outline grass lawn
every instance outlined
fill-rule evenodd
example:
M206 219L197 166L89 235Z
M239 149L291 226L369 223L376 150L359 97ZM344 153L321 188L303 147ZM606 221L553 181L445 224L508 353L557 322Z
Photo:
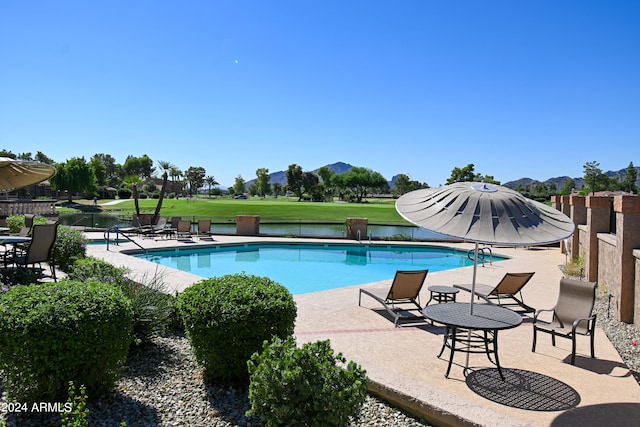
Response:
M365 203L352 203L330 202L319 203L313 202L299 202L294 198L281 197L277 198L270 197L263 199L257 197L244 200L225 198L164 199L161 214L166 217L177 216L210 219L215 222L235 221L236 215L259 215L262 222L319 222L342 223L348 218L368 218L370 224L404 225L409 224L396 212L394 199L372 199ZM134 200L128 200L112 205L104 205L109 200L100 200L101 207L104 212L116 212L127 215L135 213ZM157 199L141 199L139 203L141 213L153 213L157 204ZM75 209L59 208L59 212L79 212ZM93 205L93 201L85 200L75 201L87 205Z

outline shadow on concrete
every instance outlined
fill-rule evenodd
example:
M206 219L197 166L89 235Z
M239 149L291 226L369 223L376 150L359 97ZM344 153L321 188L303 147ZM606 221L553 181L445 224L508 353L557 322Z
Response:
M550 427L558 427L579 426L583 427L596 426L610 426L614 425L617 427L638 426L640 418L640 404L636 403L612 403L610 404L593 405L572 409L561 414L551 422Z
M581 400L580 396L577 391L570 386L554 378L534 372L515 369L502 369L505 379L501 379L497 368L490 368L475 371L466 376L467 386L475 393L487 399L500 404L515 408L534 411L560 411L567 410L577 407Z

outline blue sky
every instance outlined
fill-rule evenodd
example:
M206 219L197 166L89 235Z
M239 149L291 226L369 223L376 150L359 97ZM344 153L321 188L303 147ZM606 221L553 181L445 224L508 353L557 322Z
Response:
M0 5L0 148L19 153L41 151L56 161L108 152L123 164L127 155L149 155L153 160L169 161L183 170L201 165L223 185L232 185L236 176L252 180L258 167L280 172L295 162L307 171L339 161L370 168L390 179L400 172L433 186L443 185L453 169L474 162L476 172L491 175L503 182L525 177L542 180L558 176L582 177L584 163L597 160L604 171L624 168L631 162L640 167L640 1L432 1L428 0L168 1L47 1L1 0Z

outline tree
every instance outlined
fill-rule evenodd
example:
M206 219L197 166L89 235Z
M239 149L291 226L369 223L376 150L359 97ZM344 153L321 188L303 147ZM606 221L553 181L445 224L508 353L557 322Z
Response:
M117 163L114 157L109 154L99 153L91 157L91 164L94 165L99 162L104 166L105 170L104 182L100 184L100 179L98 179L99 186L100 185L105 185L117 188L125 177L126 175L123 166Z
M204 185L204 179L206 172L203 167L189 167L184 174L186 178L189 183L189 188L190 196L193 192L197 193L198 189Z
M636 184L638 172L632 161L630 162L626 171L623 179L620 184L620 189L623 191L629 192L634 194L638 194L638 189Z
M268 175L269 169L267 168L260 168L256 170L257 181L256 179L256 193L262 197L265 197L265 195L270 193L270 176Z
M335 172L330 169L325 165L318 170L318 174L323 182L321 183L323 196L324 201L332 201L335 193L335 187L332 182L332 179L335 174Z
M272 190L275 197L277 198L282 192L282 184L278 182L275 182L272 186Z
M68 195L68 201L72 203L72 198L73 194L81 192L90 193L96 190L96 178L92 167L85 161L84 157L75 157L66 162L55 164L56 174L52 177L49 180L53 189L59 191L67 191Z
M172 167L169 172L170 175L172 180L171 190L176 193L178 193L181 188L178 188L177 181L177 179L181 177L182 176L182 172L179 168L175 167Z
M244 194L246 191L246 183L244 179L243 179L241 175L238 175L235 179L235 181L233 187L234 193L240 195L240 194Z
M290 164L286 172L287 184L288 189L294 193L298 197L298 201L302 200L303 190L303 183L302 179L303 175L302 169L299 165L295 164Z
M321 200L322 198L320 190L319 185L320 180L318 175L311 171L303 172L302 180L303 188L303 192L306 193L315 201Z
M102 160L95 155L90 159L89 163L93 170L96 177L96 182L98 186L105 186L107 182L107 170L106 166Z
M209 197L211 196L212 192L212 187L219 184L213 176L210 175L205 177L205 181L207 184L209 188L208 195L209 193Z
M335 177L334 180L338 186L345 190L350 192L355 196L358 203L362 202L362 199L369 193L381 190L388 186L388 182L386 180L380 173L372 171L371 169L360 167L354 167L346 172Z
M495 180L493 175L483 175L479 173L475 173L474 168L476 167L471 163L466 166L462 168L455 167L452 171L451 177L446 180L447 184L452 184L458 182L483 182L495 184L500 184L500 181Z
M609 182L609 178L602 171L599 166L599 162L593 161L592 162L588 162L583 166L584 172L584 180L587 186L586 192L594 193L598 191L603 191L607 189Z
M124 165L124 170L127 175L137 175L143 179L150 178L153 174L155 172L155 168L153 168L153 160L145 154L141 157L136 157L129 155L126 159Z
M54 165L55 161L44 154L40 151L38 151L33 159L38 162L50 165Z
M570 195L575 188L576 185L574 179L570 178L564 182L564 183L560 191L560 195Z
M173 166L170 162L166 161L158 161L158 164L163 172L162 177L162 184L160 193L152 221L152 224L157 224L160 217L160 213L166 191L167 191L169 172Z

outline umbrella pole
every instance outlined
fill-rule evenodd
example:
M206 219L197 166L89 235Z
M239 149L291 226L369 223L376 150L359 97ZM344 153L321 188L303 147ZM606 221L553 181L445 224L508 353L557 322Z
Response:
M477 271L478 257L479 247L479 243L475 241L474 257L474 261L472 283L471 294L470 315L473 315L473 311L475 292L476 279Z

